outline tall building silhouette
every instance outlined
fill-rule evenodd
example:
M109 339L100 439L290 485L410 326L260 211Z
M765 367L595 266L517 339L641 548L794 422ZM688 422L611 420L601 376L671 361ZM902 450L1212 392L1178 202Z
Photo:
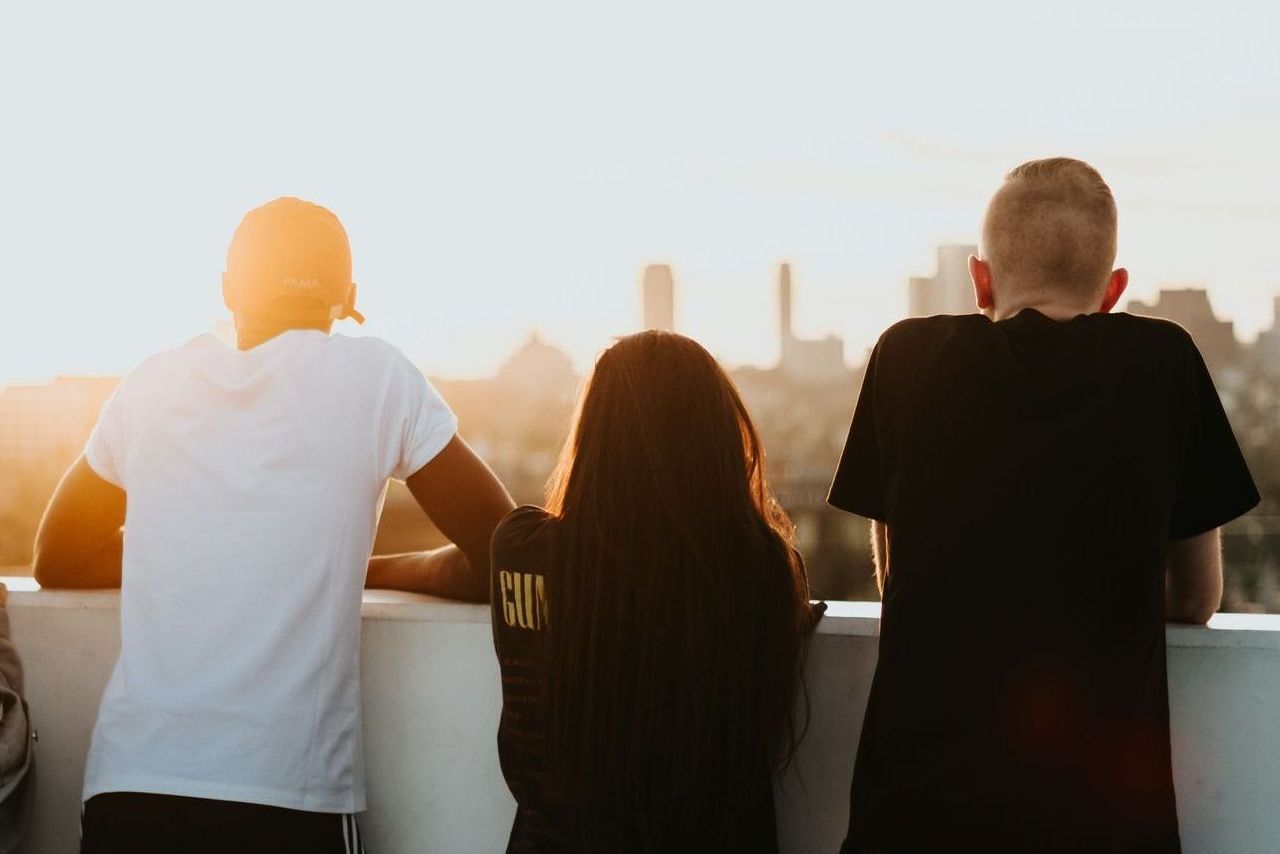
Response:
M780 360L785 364L793 347L795 340L793 329L792 311L793 291L790 263L783 262L779 269L778 293L779 301L779 328Z
M655 264L645 267L642 286L644 328L674 331L674 282L671 267L665 264Z
M847 379L848 369L844 362L843 340L835 335L809 340L796 338L793 328L793 286L791 265L785 262L780 265L778 277L779 321L779 370L790 380L804 384L820 384Z
M1255 368L1265 375L1271 377L1280 376L1280 297L1274 297L1273 302L1273 321L1271 327L1259 333L1252 354L1252 360Z
M909 280L908 301L908 317L923 317L942 314L950 315L976 313L978 309L968 268L968 257L978 253L977 246L956 244L939 246L937 250L937 271L933 277L913 277Z

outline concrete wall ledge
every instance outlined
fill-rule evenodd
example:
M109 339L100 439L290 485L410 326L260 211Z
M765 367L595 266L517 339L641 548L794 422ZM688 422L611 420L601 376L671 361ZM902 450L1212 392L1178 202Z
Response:
M394 592L369 591L363 605L363 688L370 809L361 820L371 853L503 851L514 807L498 769L494 739L501 699L487 607ZM1273 854L1280 825L1273 806L1280 801L1280 615L1219 614L1208 627L1169 625L1168 632L1174 759L1184 850L1189 854ZM15 638L28 669L28 693L38 731L39 786L34 830L25 850L34 854L71 854L77 850L79 795L85 753L98 701L119 649L118 591L40 591L30 578L9 577L10 605ZM832 601L813 644L806 676L811 698L811 727L795 763L777 788L780 841L788 854L835 854L846 824L849 777L876 654L878 603Z
M1167 641L1170 646L1187 647L1280 648L1280 614L1253 614L1219 613L1205 626L1170 623L1167 628ZM365 591L362 617L366 620L404 620L420 622L468 622L489 624L488 606L463 603L431 596L383 590ZM11 605L24 608L119 609L119 592L115 591L43 590L30 577L0 577L9 586ZM874 637L878 635L880 606L877 602L829 601L827 613L817 628L818 635L836 635Z

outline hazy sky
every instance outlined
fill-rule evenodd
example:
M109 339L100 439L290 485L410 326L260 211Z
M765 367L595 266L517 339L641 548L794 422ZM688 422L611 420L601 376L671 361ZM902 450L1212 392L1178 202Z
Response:
M279 195L300 195L335 209L351 235L367 333L387 338L435 374L487 374L534 327L585 364L610 337L638 326L640 268L660 259L676 268L678 325L730 362L770 362L775 356L774 265L787 258L795 267L799 333L846 335L850 361L858 361L879 330L904 314L907 277L931 273L935 243L975 240L981 210L1006 168L1031 157L1068 153L1092 160L1112 183L1121 209L1121 256L1141 297L1163 284L1207 283L1216 309L1248 337L1272 323L1271 296L1280 290L1280 5L1274 2L1148 2L778 3L767 6L742 2L345 4L222 3L32 3L7 5L0 28L0 383L71 373L122 373L150 353L209 329L223 313L218 286L227 240L244 210Z

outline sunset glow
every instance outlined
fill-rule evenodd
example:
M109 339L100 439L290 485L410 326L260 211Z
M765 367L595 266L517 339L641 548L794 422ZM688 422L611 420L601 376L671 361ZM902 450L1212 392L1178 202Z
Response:
M224 313L218 286L228 239L242 212L277 195L299 195L333 208L350 233L366 326L340 325L339 332L384 336L437 376L488 375L532 328L567 350L581 368L611 336L638 328L640 275L646 262L669 262L676 276L676 325L732 364L776 359L773 284L778 261L791 261L797 282L796 329L803 335L842 334L855 364L881 328L905 314L907 277L930 274L937 243L975 241L981 210L1004 170L1029 157L1063 153L1091 160L1114 187L1120 208L1120 259L1133 273L1132 297L1150 297L1161 284L1201 283L1246 339L1271 322L1271 296L1280 292L1274 249L1280 216L1278 6L1258 1L1220 8L1090 2L1043 7L1011 2L864 7L845 4L791 4L763 14L732 3L644 4L625 11L584 3L466 4L354 14L299 4L219 4L196 10L153 4L102 7L29 4L9 11L0 40L4 137L0 166L7 309L0 323L0 383L43 380L58 374L121 374L153 352L209 330Z

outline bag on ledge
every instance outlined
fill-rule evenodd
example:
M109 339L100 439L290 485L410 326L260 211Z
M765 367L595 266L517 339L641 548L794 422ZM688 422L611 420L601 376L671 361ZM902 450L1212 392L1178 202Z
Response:
M22 695L23 675L21 662L10 639L8 610L0 604L0 854L10 854L18 849L29 828L34 798L34 743L37 737L31 726L28 706Z

